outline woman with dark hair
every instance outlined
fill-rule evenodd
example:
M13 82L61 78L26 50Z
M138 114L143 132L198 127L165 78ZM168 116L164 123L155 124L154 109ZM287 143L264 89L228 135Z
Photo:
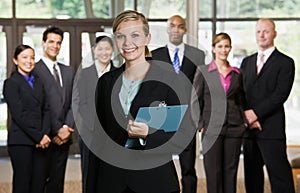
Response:
M34 60L35 54L33 48L27 45L18 45L15 50L13 61L16 65L16 70L11 77L5 80L4 85L3 94L11 114L12 121L8 129L8 152L11 159L13 170L13 193L39 193L43 192L44 187L46 180L46 172L47 150L45 150L49 145L51 141L48 136L50 131L50 122L48 105L45 101L45 92L44 87L38 76L33 76L31 73L36 64Z
M82 180L82 189L83 193L95 193L96 191L97 183L99 175L98 172L99 164L99 160L90 149L90 145L94 139L94 135L95 129L99 123L98 119L96 115L95 102L95 91L98 79L100 77L105 73L112 70L116 69L112 61L112 56L114 51L114 47L112 39L108 36L102 35L95 38L95 44L92 49L93 50L94 62L91 66L81 69L77 72L77 76L75 80L74 89L78 95L77 99L73 101L73 107L75 104L78 108L78 113L75 112L75 119L80 136L81 141L80 145L81 151L81 158ZM76 107L72 110L77 109Z

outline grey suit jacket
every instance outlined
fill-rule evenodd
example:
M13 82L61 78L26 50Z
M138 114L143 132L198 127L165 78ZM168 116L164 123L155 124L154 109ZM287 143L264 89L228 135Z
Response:
M98 80L98 76L97 71L95 64L94 64L86 68L80 69L77 71L73 87L73 96L72 107L77 128L82 138L86 144L90 144L94 137L95 128L99 127L99 122L98 118L96 114L95 101L95 92ZM111 61L111 66L110 71L116 69Z
M244 96L242 82L242 75L234 71L232 72L231 77L231 81L230 86L227 92L225 93L220 81L219 76L217 71L208 72L209 65L205 65L198 68L196 72L194 80L194 84L197 95L199 102L201 112L201 116L200 121L198 128L204 128L206 133L207 132L214 135L219 135L220 130L224 124L239 126L243 126L246 121L243 111ZM236 134L240 136L243 131Z
M64 125L68 125L70 127L74 128L74 120L71 106L72 96L72 91L74 75L74 71L71 67L58 63L59 67L60 67L63 85L61 94L53 76L49 70L44 62L41 60L37 62L37 63L33 71L33 73L38 75L41 79L45 86L46 90L46 96L50 106L51 122L51 135L52 137L56 135L58 130Z

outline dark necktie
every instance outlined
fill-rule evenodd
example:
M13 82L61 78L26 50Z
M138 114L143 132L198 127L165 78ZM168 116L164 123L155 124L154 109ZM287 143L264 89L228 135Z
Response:
M180 62L178 54L179 50L179 48L177 48L176 47L174 56L173 61L173 67L176 73L178 74L180 70Z
M62 97L62 88L60 78L59 73L57 69L56 63L54 63L53 68L54 76L54 80L55 78L58 87L59 93Z

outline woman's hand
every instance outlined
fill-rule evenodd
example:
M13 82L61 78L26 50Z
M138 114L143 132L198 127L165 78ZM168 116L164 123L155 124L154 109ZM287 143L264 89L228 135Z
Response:
M39 144L36 145L37 148L44 148L42 149L47 148L48 148L49 144L50 146L51 139L47 136L49 135L44 135Z
M135 122L131 120L129 120L127 128L128 134L129 137L134 138L146 138L148 134L149 130L149 128L147 124L139 122Z

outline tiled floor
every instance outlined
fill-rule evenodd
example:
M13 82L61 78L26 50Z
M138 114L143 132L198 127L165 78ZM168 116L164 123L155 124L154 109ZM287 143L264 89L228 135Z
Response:
M80 182L81 178L80 163L80 158L70 157L68 160L66 172L66 184L67 184L66 188L65 193L81 193L81 186ZM4 188L1 188L1 184L10 185L12 178L12 171L10 162L9 158L1 158L0 161L0 193L10 193L6 191L12 189L10 188L6 188L5 190L1 190ZM206 193L205 186L205 176L202 161L202 159L197 159L196 162L197 175L199 180L198 181L199 186L198 191L200 193ZM243 178L243 160L241 159L238 172L238 193L244 193ZM178 159L174 158L174 162L177 170L180 176L180 169ZM270 192L268 185L268 181L267 183L265 193L270 193Z

